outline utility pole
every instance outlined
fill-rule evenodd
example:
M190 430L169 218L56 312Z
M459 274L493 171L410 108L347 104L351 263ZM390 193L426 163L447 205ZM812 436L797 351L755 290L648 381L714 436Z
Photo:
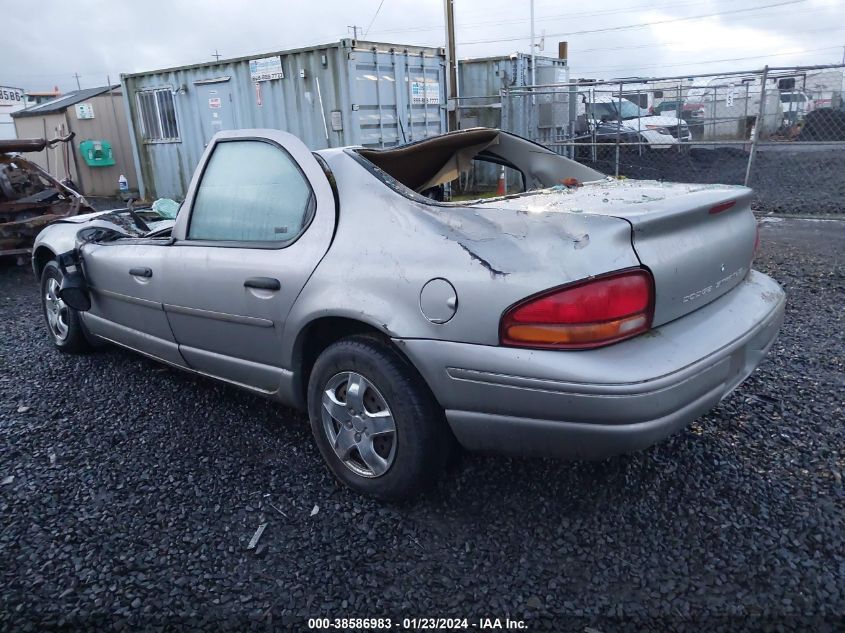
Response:
M531 80L532 86L536 85L536 56L535 33L534 2L534 0L530 0L530 23L531 65Z
M359 38L358 33L363 30L362 27L354 25L347 25L348 30L352 29L353 39L358 40Z
M215 53L211 54L213 55L211 56L215 58L215 61L219 61L220 57L222 56L217 49L215 49Z
M77 86L78 90L81 90L80 79L81 76L78 73L74 73L73 77L76 79Z
M446 59L447 99L447 131L458 130L457 105L458 92L457 81L458 81L454 19L454 0L444 0L445 8L446 38Z

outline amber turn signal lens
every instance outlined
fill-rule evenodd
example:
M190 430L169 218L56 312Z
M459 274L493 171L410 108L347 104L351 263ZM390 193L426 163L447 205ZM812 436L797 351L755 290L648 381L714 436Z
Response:
M647 320L645 315L638 315L628 318L598 324L580 325L517 325L509 327L506 333L509 339L526 343L540 343L546 345L568 345L617 340L639 330L645 325Z

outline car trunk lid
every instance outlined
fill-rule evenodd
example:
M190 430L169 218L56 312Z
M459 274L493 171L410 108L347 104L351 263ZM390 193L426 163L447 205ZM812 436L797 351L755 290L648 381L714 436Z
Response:
M658 326L696 310L728 292L742 281L750 269L756 238L756 221L750 209L751 189L739 186L686 184L608 179L572 188L557 187L510 198L492 200L482 206L536 211L555 211L612 216L626 220L632 226L632 244L640 263L651 271L655 282L655 304L653 325Z

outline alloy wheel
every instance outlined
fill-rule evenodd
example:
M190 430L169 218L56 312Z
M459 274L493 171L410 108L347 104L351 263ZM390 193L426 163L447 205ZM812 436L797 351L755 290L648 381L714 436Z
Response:
M51 276L47 281L45 297L45 310L49 328L52 334L57 341L63 341L67 338L69 329L68 324L68 308L64 301L59 297L60 282Z

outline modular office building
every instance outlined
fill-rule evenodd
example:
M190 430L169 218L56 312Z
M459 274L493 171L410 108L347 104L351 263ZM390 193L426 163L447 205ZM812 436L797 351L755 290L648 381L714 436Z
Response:
M337 43L154 71L122 75L123 92L142 197L149 199L160 197L183 199L196 164L212 136L222 129L274 128L287 131L301 138L312 150L356 144L372 148L388 147L440 134L446 131L445 54L442 48L415 47L344 39Z

